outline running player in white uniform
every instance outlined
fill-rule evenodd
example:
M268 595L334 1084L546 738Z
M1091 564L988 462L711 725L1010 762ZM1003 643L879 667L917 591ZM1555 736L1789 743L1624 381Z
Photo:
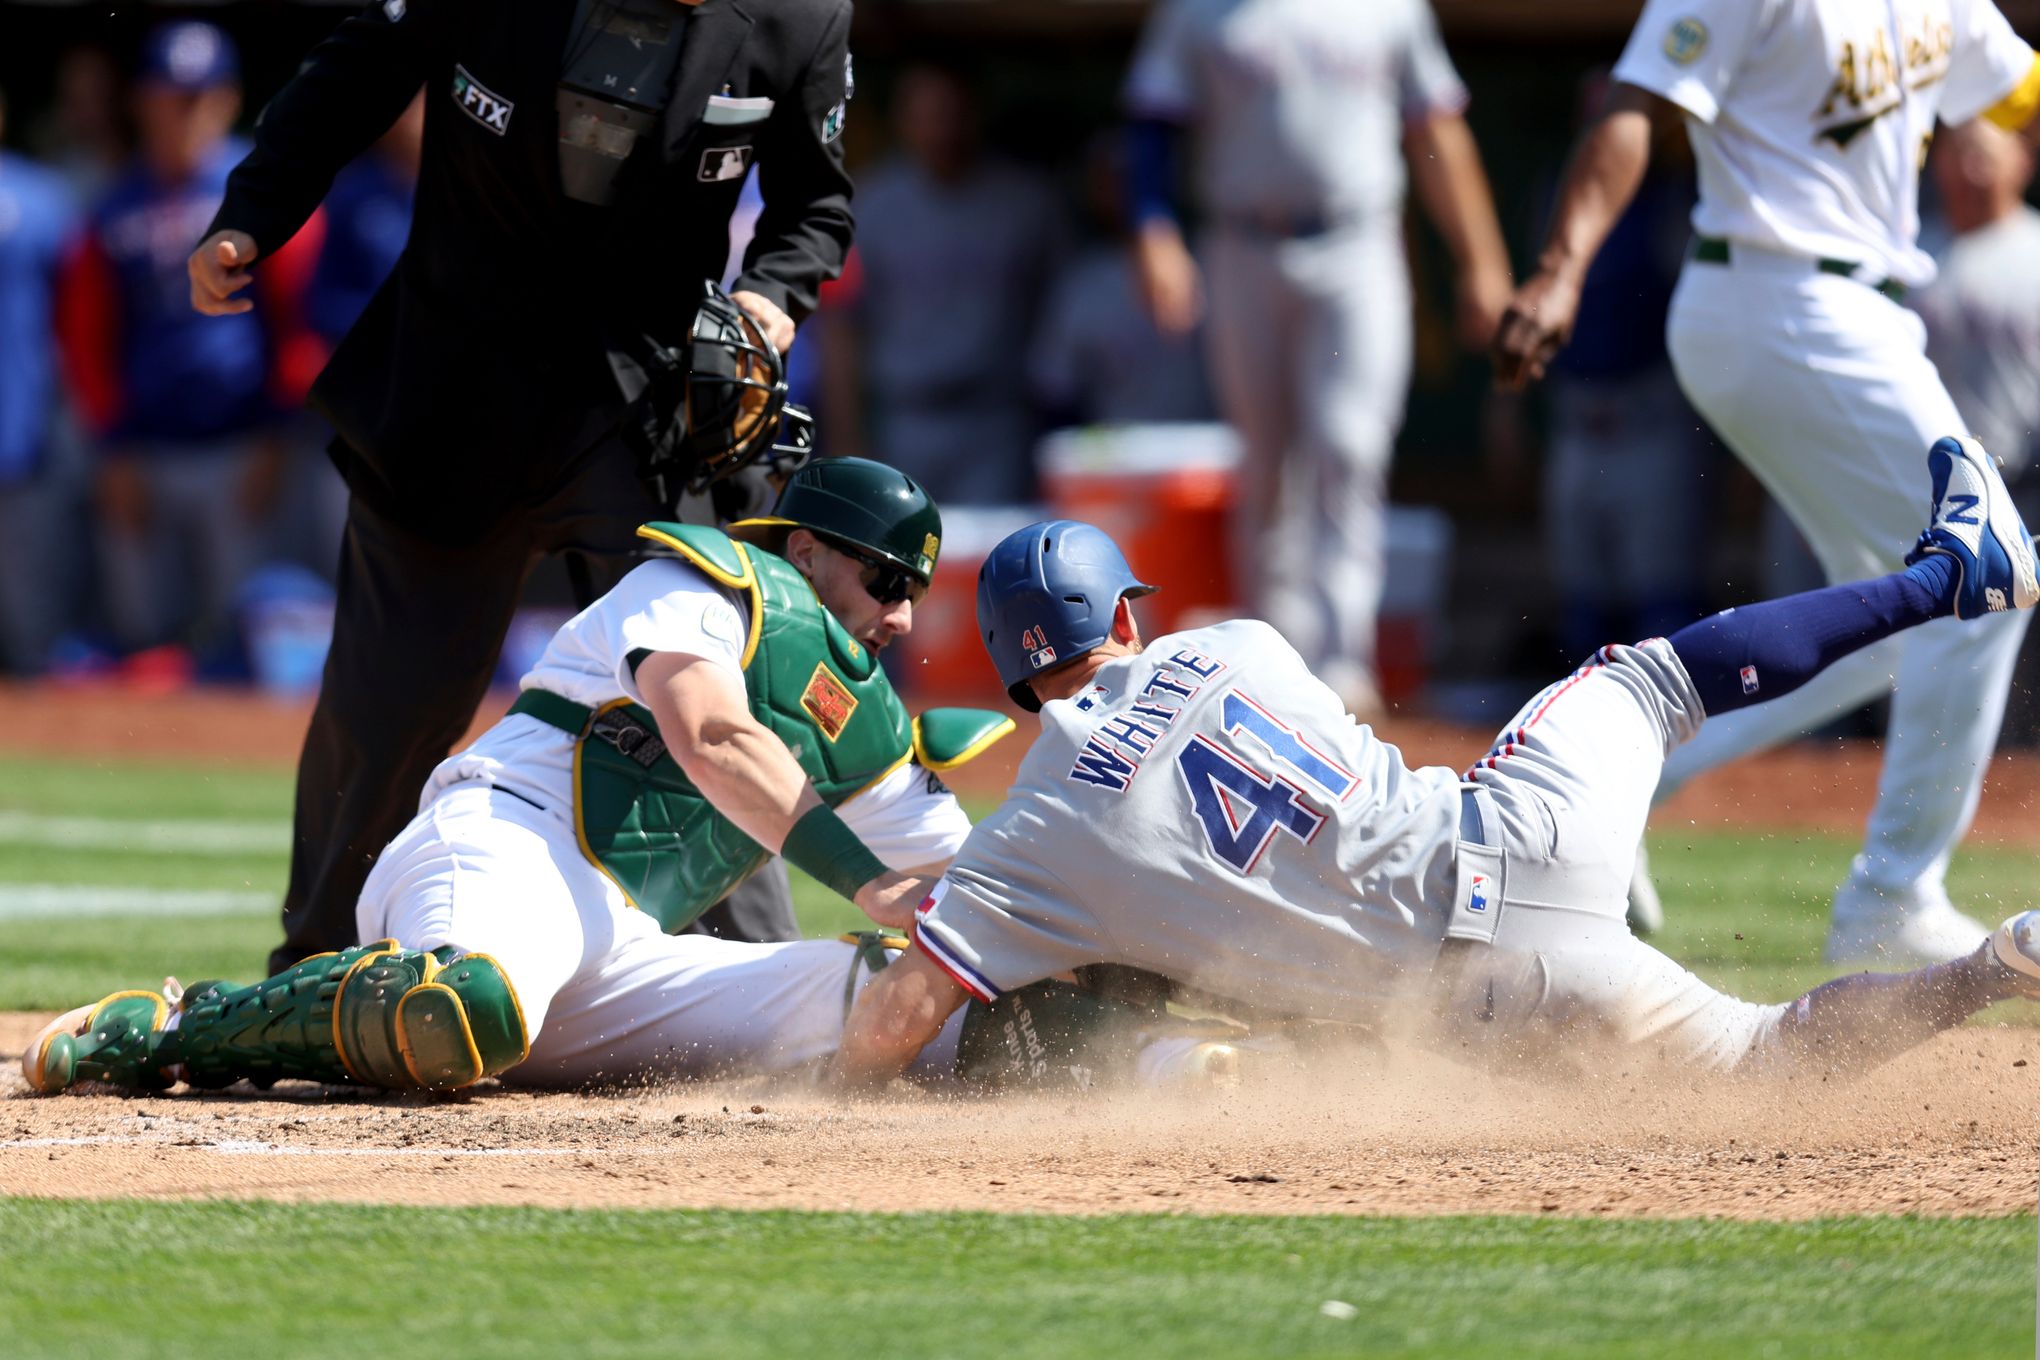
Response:
M1640 180L1648 157L1651 104L1662 99L1683 112L1700 171L1694 249L1670 309L1667 340L1679 381L1696 407L1798 524L1833 582L1890 571L1917 512L1916 450L1964 425L1924 350L1922 323L1897 298L1932 279L1933 264L1915 245L1919 170L1937 121L1956 125L1981 116L2027 128L2040 101L2040 64L1989 0L1649 0L1614 73L1618 92L1576 149L1537 273L1520 288L1495 339L1497 371L1506 383L1535 378L1568 335L1587 267ZM1972 951L1985 929L1949 903L1944 880L1950 854L1973 818L2026 619L2008 618L1967 629L1944 621L1862 650L1789 698L1716 722L1666 764L1660 800L1700 771L1805 731L1896 686L1880 787L1863 851L1836 897L1827 957L1904 962L1952 958Z
M1715 713L1803 683L1834 659L1896 631L1955 613L1965 619L2040 601L2031 541L1990 461L1975 444L1945 439L1930 454L1936 513L1902 573L1720 614L1637 647L1610 647L1526 706L1472 770L1406 769L1263 622L1235 621L1141 643L1128 600L1146 592L1101 530L1068 520L1029 526L997 547L979 576L979 627L1015 702L1041 709L1042 729L1004 806L980 825L917 912L916 945L861 996L837 1059L837 1076L851 1085L886 1079L912 1058L967 996L981 1001L1082 963L1106 961L1150 970L1264 1011L1379 1026L1440 1015L1449 1040L1501 1053L1549 1031L1572 1041L1590 1033L1708 1070L1787 1070L1801 1060L1875 1061L2005 996L2040 996L2040 911L2016 917L1969 957L1906 975L1857 974L1782 1005L1756 1005L1719 994L1627 931L1623 916L1630 869L1663 757Z
M1376 710L1375 633L1381 589L1388 466L1406 401L1411 365L1411 299L1402 220L1406 173L1452 254L1459 282L1459 330L1466 345L1483 348L1510 290L1509 264L1478 152L1462 116L1468 96L1444 48L1427 0L1163 0L1155 6L1127 77L1137 274L1156 326L1169 336L1188 335L1208 285L1212 370L1222 409L1243 444L1234 546L1237 584L1258 614L1274 622L1357 712ZM1195 135L1195 186L1207 228L1201 276L1176 219L1172 148L1183 128Z

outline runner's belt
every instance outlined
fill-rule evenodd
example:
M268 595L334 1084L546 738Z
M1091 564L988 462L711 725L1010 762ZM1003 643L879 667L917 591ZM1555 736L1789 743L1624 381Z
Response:
M1896 303L1902 303L1907 293L1906 285L1889 278L1875 283L1856 278L1860 265L1855 262L1833 258L1821 258L1811 262L1818 272L1844 277L1862 283ZM1732 262L1731 242L1720 238L1696 237L1691 257L1697 262L1726 265Z
M1494 845L1487 837L1487 828L1482 822L1480 812L1480 799L1474 796L1473 785L1463 783L1459 790L1459 839L1473 845Z

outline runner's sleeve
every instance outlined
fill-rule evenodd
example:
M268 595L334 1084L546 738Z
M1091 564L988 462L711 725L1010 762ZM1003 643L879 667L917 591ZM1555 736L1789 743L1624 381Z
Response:
M1613 72L1613 78L1663 97L1703 123L1713 124L1736 75L1776 8L1776 0L1648 0Z
M1077 902L1073 893L1043 867L1002 856L999 878L988 872L992 866L969 845L916 912L915 937L924 951L968 993L988 1003L1002 993L1087 963L1112 962L1118 955L1096 919Z
M1133 118L1182 123L1194 122L1198 105L1193 48L1195 0L1163 0L1152 11L1128 72L1123 97L1126 113Z
M953 794L936 775L910 760L837 808L842 819L889 869L904 870L951 861L970 834L970 822Z
M1941 119L1952 127L1989 112L1995 115L1999 105L2013 100L2030 86L2040 95L2040 72L2032 47L2016 34L1993 0L1953 0L1954 44L1940 110ZM2022 120L1994 117L1993 121L2007 122L2016 129L2024 124ZM2025 119L2031 119L2031 105L2025 109Z
M1424 0L1416 0L1412 6L1411 31L1401 53L1398 72L1402 113L1407 123L1419 123L1433 116L1461 113L1469 103L1469 94L1446 50L1430 5Z
M639 704L646 702L634 676L638 665L650 653L667 652L699 657L725 668L741 680L743 651L748 627L747 608L689 564L660 559L634 570L611 594L607 603L618 611L616 679L620 692Z

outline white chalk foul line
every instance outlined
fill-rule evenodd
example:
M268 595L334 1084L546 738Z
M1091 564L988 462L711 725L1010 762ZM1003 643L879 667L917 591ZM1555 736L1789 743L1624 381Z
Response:
M31 919L73 919L87 917L233 916L275 914L280 899L275 891L184 889L159 889L146 887L32 883L0 883L0 921Z
M288 823L205 820L149 820L47 815L0 809L0 844L19 844L61 849L85 849L207 856L233 856L287 852L290 846L290 829Z
M155 1136L117 1134L60 1138L32 1138L0 1141L0 1151L41 1147L124 1146L174 1147L232 1155L360 1156L389 1157L537 1157L594 1155L603 1149L576 1147L548 1148L515 1147L509 1148L331 1147L314 1147L277 1144L260 1140L226 1139L198 1142Z

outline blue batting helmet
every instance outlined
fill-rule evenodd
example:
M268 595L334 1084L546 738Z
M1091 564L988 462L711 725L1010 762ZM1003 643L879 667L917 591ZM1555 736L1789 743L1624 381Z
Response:
M1038 711L1042 706L1026 683L1033 675L1092 651L1109 638L1116 606L1121 597L1140 597L1156 589L1136 579L1119 548L1103 530L1077 520L1051 520L1034 523L1007 536L996 546L979 571L976 615L982 640L1011 699L1025 711Z

